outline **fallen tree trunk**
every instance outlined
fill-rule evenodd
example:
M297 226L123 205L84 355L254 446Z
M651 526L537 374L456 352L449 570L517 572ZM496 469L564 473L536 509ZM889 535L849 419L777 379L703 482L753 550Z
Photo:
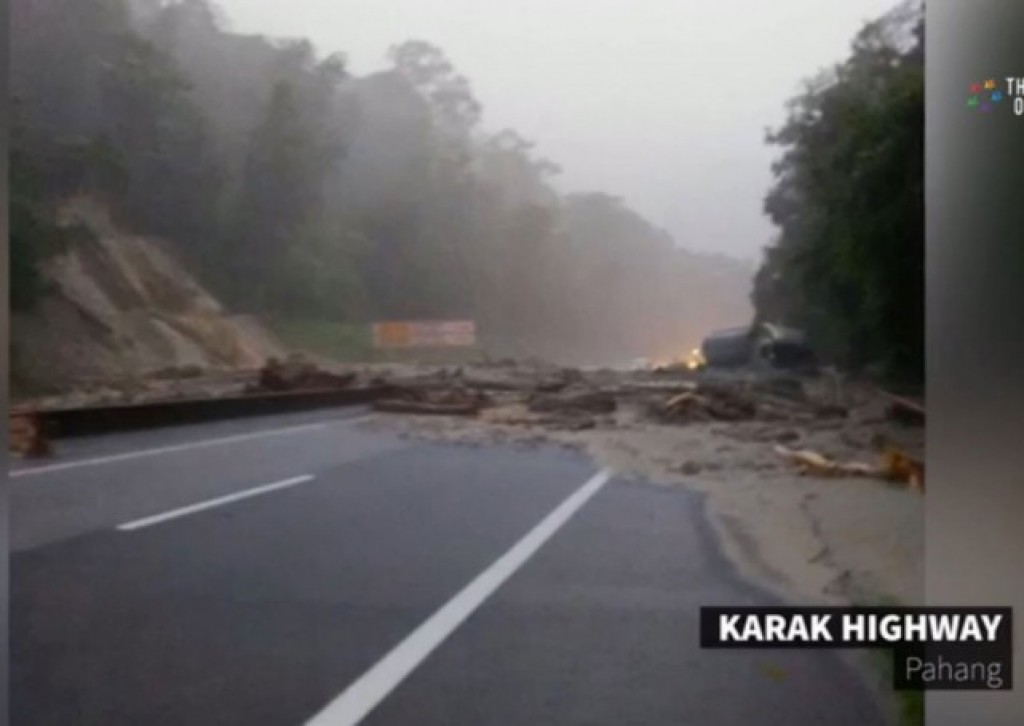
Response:
M840 477L845 476L873 478L905 484L914 490L923 493L924 489L924 463L895 448L890 448L885 451L880 463L876 465L867 464L862 462L843 462L830 459L815 451L809 450L794 450L781 445L775 445L775 452L799 466L801 473L827 477Z
M343 389L352 385L357 377L355 373L338 374L320 369L300 356L293 356L283 362L273 357L258 371L256 382L246 387L245 392L254 394L270 392L291 392L307 390L336 389Z

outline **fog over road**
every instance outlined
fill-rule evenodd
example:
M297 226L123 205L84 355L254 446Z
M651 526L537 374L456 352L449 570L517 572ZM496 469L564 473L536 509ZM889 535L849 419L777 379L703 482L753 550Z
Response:
M362 410L248 420L64 442L56 461L11 471L12 715L14 724L136 725L463 724L872 724L884 721L857 677L832 652L699 651L698 606L766 603L768 598L735 577L706 526L700 498L683 490L621 480L562 450L440 446L361 430Z

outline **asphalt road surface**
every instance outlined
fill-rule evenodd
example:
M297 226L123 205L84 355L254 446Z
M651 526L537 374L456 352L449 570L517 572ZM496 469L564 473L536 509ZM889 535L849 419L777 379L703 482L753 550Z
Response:
M767 597L738 579L719 553L696 495L618 479L574 454L545 448L453 447L406 441L359 428L364 411L334 411L63 441L57 459L11 470L11 608L12 722L17 726L317 726L419 724L443 726L800 724L870 726L884 721L861 681L828 651L701 651L698 646L698 606L769 603Z

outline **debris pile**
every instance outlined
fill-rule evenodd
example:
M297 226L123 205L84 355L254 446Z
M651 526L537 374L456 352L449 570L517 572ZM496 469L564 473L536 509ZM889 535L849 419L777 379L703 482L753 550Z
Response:
M475 416L486 406L493 404L492 398L481 391L460 386L438 391L424 388L393 386L391 396L375 402L371 408L379 412L430 415Z
M378 411L403 414L422 414L470 419L505 436L521 435L529 440L563 432L604 431L602 435L642 435L645 429L662 431L658 436L671 436L673 427L691 427L763 447L757 460L717 461L714 456L702 460L699 469L753 468L759 471L777 469L772 450L797 466L802 474L824 477L861 477L897 482L923 492L924 469L922 461L912 453L919 448L914 428L896 424L908 418L892 419L892 397L861 387L842 389L833 382L789 376L730 376L686 373L677 376L664 373L561 369L505 362L501 365L479 366L380 376L377 382L391 388L393 393L373 407ZM671 455L663 460L668 469L679 470L679 461ZM908 434L891 441L881 433L902 430ZM924 411L912 404L899 406L901 411ZM871 452L866 463L857 460L864 451ZM716 452L729 450L728 444L716 446ZM699 465L688 461L683 468L692 469Z
M528 397L525 403L527 412L536 415L533 423L552 430L569 431L582 431L597 428L599 421L606 420L619 409L619 405L615 394L601 389L580 386L556 392L538 387L537 391Z
M245 387L245 394L300 391L309 391L346 388L352 384L357 377L355 373L336 374L323 370L300 354L292 354L283 360L273 357L269 358L263 367L258 371L256 383Z
M666 424L683 424L695 422L740 422L756 420L769 421L808 422L822 419L846 417L846 408L830 403L823 403L809 400L800 388L792 388L793 384L783 386L780 381L772 384L714 383L701 383L691 382L685 389L649 406L649 413L654 420Z
M669 398L653 411L661 422L678 424L696 421L725 421L730 422L750 420L756 417L758 410L755 401L739 392L722 387L710 387L706 388L694 387L694 390L685 391Z
M479 410L489 405L524 404L530 413L550 415L554 421L612 415L624 405L639 405L648 420L665 425L718 422L731 423L754 421L804 423L847 418L849 409L834 402L809 396L799 379L753 380L687 380L667 381L663 375L638 376L627 373L527 367L516 368L506 364L499 370L442 370L410 377L376 376L373 383L434 392L478 391L493 394L489 404L477 402ZM469 415L461 408L454 408L456 415Z

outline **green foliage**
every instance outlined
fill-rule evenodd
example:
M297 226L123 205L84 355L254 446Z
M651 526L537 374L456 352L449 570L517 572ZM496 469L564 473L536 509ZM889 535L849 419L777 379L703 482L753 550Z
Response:
M345 323L336 320L317 318L304 313L301 317L271 316L267 320L272 331L289 348L305 351L340 361L368 361L372 354L372 343L369 325Z
M33 308L46 288L40 269L45 259L61 251L83 233L82 230L57 227L47 176L47 162L54 164L53 157L60 154L60 150L49 149L31 134L24 124L22 107L15 103L10 138L9 169L9 244L10 306L13 311L27 311ZM65 149L64 156L72 156Z
M340 159L340 149L328 139L319 138L314 122L308 116L295 86L281 80L272 87L264 115L252 131L240 185L240 196L228 230L229 254L221 261L242 284L233 291L236 299L259 310L284 309L294 312L297 307L306 307L311 313L339 312L339 306L360 300L353 264L359 246L356 233L344 229L332 230L324 220L324 190L326 178Z
M98 84L106 115L103 127L103 143L123 170L114 183L94 183L93 188L106 193L140 230L176 239L190 251L212 232L213 205L219 192L223 171L208 139L205 118L191 98L191 84L171 58L151 43L134 35L127 35L118 42L117 61L105 68Z
M767 139L785 150L774 170L777 182L765 201L765 210L780 229L779 239L770 247L755 280L754 301L759 316L805 327L822 350L839 362L856 369L871 364L882 365L890 376L918 380L923 376L923 131L923 17L912 5L868 25L856 38L850 60L809 84L805 93L791 103L789 121Z
M9 213L10 234L9 249L10 305L12 310L23 311L31 309L39 298L42 290L42 284L39 265L45 249L52 239L52 230L48 227L45 216L41 215L30 203L21 198L14 197L10 200Z
M359 276L360 262L365 253L366 240L342 227L335 230L313 227L300 233L287 247L287 254L280 277L277 307L295 316L308 315L344 322L365 320L368 310L368 302Z
M20 7L14 17L14 82L32 138L20 146L31 161L37 191L16 196L12 261L18 273L17 304L39 297L39 262L51 253L53 206L80 191L103 197L133 229L171 239L197 275L235 309L296 321L307 319L354 326L375 319L474 318L494 354L539 354L584 362L679 352L713 324L741 321L748 311L715 301L729 297L708 271L722 272L739 299L749 275L740 265L688 255L619 200L596 194L564 198L550 184L558 166L536 155L533 144L508 128L492 135L481 129L482 108L468 81L437 46L415 39L393 48L390 69L361 79L348 78L342 54L320 57L306 40L280 41L229 32L215 6L204 0L34 0L31 13ZM694 294L707 298L707 309L692 305Z

